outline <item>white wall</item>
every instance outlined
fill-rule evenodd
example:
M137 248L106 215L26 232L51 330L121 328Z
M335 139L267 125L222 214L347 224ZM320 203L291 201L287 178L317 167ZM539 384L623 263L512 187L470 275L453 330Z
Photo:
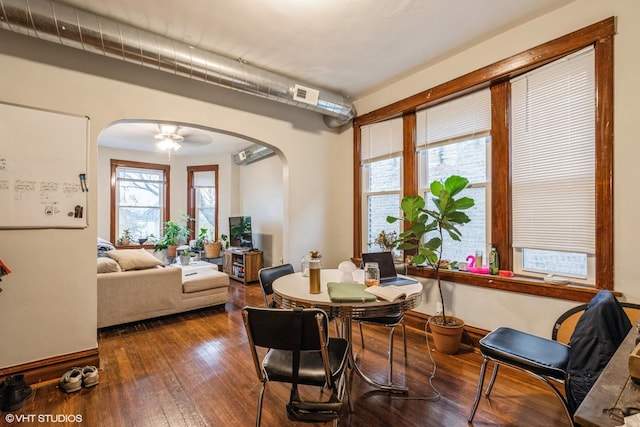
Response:
M615 289L623 293L623 299L640 303L640 289L637 285L636 263L640 256L639 242L640 236L636 222L636 212L640 207L640 199L636 197L638 176L637 162L640 150L637 140L637 117L639 112L640 87L637 83L637 71L640 67L640 57L637 53L640 36L640 2L636 0L619 0L608 2L597 0L579 0L559 10L520 26L392 84L355 102L359 114L366 113L490 64L612 16L617 16L617 34L615 38L615 81L614 132L615 138L614 201ZM468 324L490 330L501 325L507 325L549 337L555 318L577 303L448 283L446 292L452 314L464 319ZM419 309L428 313L434 313L438 289L432 284L428 292L428 302Z
M283 240L283 254L275 257L296 260L311 247L319 249L332 266L351 255L351 233L329 238L330 225L335 219L326 217L324 207L331 204L327 195L343 199L336 217L350 218L352 210L349 190L328 188L325 172L332 170L329 153L340 136L336 131L326 128L320 115L292 107L108 59L5 32L0 32L0 66L3 76L0 80L0 101L88 116L91 120L91 154L88 184L91 189L100 182L100 191L89 191L88 226L86 230L0 230L0 257L14 272L2 281L0 300L0 368L97 347L95 258L99 193L103 195L107 185L98 179L97 142L100 131L115 121L128 118L167 120L199 124L240 134L280 149L287 162L288 187L271 180L274 185L285 187L283 234L297 237ZM350 168L335 170L345 183L351 180ZM243 168L231 168L230 176L242 177ZM351 136L344 139L346 152L351 153ZM318 195L312 201L299 196L308 192ZM296 219L303 210L305 220ZM239 207L230 205L229 214ZM180 202L176 199L171 206L178 207ZM319 154L309 158L310 152Z

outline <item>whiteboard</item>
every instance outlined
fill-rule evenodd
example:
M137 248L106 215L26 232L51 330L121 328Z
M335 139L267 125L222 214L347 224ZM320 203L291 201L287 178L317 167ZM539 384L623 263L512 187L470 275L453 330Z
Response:
M0 228L86 228L87 222L88 182L81 183L80 176L87 177L88 159L89 121L88 117L53 112L5 103L0 103Z

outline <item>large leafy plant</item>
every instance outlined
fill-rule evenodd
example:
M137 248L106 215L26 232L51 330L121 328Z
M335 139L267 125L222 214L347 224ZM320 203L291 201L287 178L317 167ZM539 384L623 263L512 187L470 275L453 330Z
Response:
M444 183L440 181L432 181L430 188L434 209L427 209L425 199L417 194L404 197L401 202L401 209L404 215L403 217L387 216L387 222L392 223L400 220L408 222L408 228L399 235L400 244L398 248L402 250L415 250L411 263L417 265L429 265L435 272L442 308L442 322L446 325L450 325L453 319L447 319L439 272L442 258L444 233L448 234L452 240L460 241L462 235L459 226L470 222L470 218L463 211L474 206L474 200L468 197L455 197L468 186L468 179L454 175L446 179ZM426 234L434 232L432 238Z

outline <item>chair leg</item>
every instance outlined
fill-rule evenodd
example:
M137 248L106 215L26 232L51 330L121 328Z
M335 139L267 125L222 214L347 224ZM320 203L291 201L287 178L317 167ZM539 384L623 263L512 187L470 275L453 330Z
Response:
M484 383L484 379L488 362L488 358L484 357L484 359L480 370L480 374L479 378L476 392L473 404L470 412L468 418L468 422L471 423L475 415L478 406ZM497 367L497 364L494 365Z
M489 395L495 382L500 364L495 362L494 363L494 367L491 378L484 396L489 397Z
M359 329L361 341L361 346L363 350L365 348L365 344L363 335L362 324L361 322L358 322Z
M408 358L407 351L406 330L406 325L404 319L403 319L401 324L402 324L403 339L404 351L405 362L407 362Z
M393 384L393 363L394 343L394 339L395 327L390 327L389 339L388 348L388 383L389 385Z
M260 427L261 421L261 416L263 400L265 390L266 386L266 380L262 380L264 381L261 381L261 388L258 403L257 412L256 423L256 427Z

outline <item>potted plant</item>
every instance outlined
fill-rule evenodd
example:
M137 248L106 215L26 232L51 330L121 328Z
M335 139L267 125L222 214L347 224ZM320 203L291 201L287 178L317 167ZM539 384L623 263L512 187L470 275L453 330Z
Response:
M220 239L223 244L225 249L228 249L229 247L229 243L228 236L224 234L221 234Z
M376 239L371 242L367 242L369 246L376 245L383 251L391 252L395 257L395 250L397 245L399 241L397 232L395 230L390 232L383 230L382 229Z
M440 277L440 271L442 258L443 238L445 231L454 241L460 241L461 233L458 226L468 223L471 219L462 211L474 207L474 200L468 197L454 198L468 186L468 179L455 175L446 179L444 183L437 181L432 182L430 187L434 209L427 209L424 198L418 195L405 196L401 202L401 208L405 217L399 218L390 216L386 219L390 224L400 220L408 222L408 228L399 235L399 250L416 250L410 263L417 265L427 265L434 270L442 307L442 314L430 317L428 322L432 332L436 349L442 353L451 354L457 353L464 328L464 321L455 317L446 315L445 305ZM433 231L436 235L427 240L424 236ZM442 333L446 334L443 338Z
M189 265L191 256L195 255L187 249L182 249L179 254L180 262L181 265Z
M222 244L219 240L217 241L213 241L213 242L206 240L204 245L205 253L206 258L216 258L220 257L220 252L222 248Z
M184 217L184 223L181 223L170 220L165 222L164 232L163 235L154 246L155 251L167 249L169 257L176 257L176 249L179 244L185 243L192 230L187 227L186 222L192 220L191 218L185 215Z
M130 230L131 229L125 228L122 233L122 237L120 239L120 245L125 246L131 245L130 244L132 238L132 234Z

